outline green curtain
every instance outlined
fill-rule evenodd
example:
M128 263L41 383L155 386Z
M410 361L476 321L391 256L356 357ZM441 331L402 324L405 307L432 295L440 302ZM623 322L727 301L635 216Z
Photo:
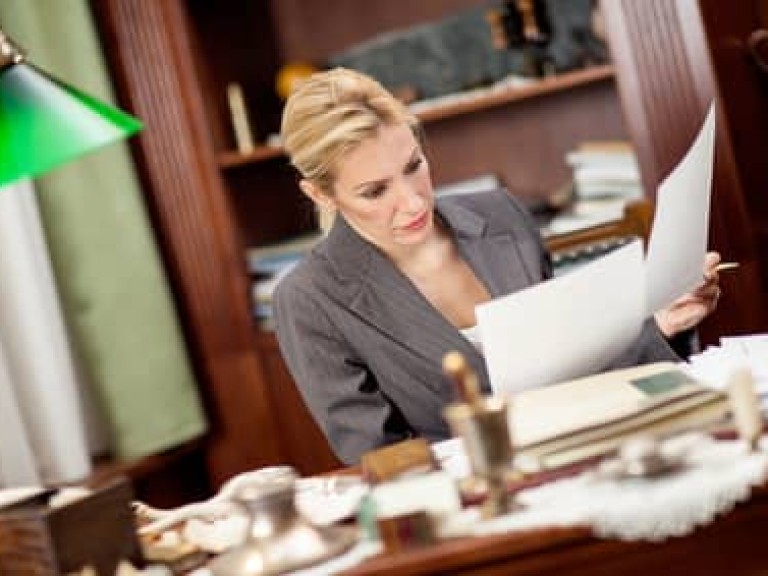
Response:
M126 145L113 145L52 172L37 182L39 205L57 283L73 345L109 427L116 457L133 458L161 451L203 434L206 424L175 311L141 193ZM28 60L64 81L104 101L115 102L97 34L87 0L1 0L0 5L0 25L27 53Z

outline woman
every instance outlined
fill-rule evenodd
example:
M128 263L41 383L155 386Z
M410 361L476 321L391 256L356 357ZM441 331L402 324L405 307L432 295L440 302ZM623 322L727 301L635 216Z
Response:
M478 342L472 342L476 305L550 278L551 264L537 230L526 211L504 191L435 199L428 166L419 138L418 123L405 107L373 79L349 70L337 69L312 75L289 98L283 115L282 141L301 177L300 187L324 215L334 215L328 235L278 287L274 297L277 334L283 356L307 404L339 458L347 464L355 463L363 452L416 435L432 441L450 437L441 408L454 399L454 391L441 371L441 360L448 351L459 350L477 372L486 391L490 385ZM679 360L665 339L695 325L714 308L719 289L715 272L700 289L647 323L638 341L609 368L660 360ZM708 268L713 268L720 256L708 255Z

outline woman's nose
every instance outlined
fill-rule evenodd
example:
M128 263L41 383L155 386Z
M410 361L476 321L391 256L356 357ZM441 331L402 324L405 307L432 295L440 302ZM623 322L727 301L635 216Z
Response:
M402 212L416 212L422 208L424 204L424 199L418 191L419 190L405 184L400 191L399 198L399 207Z

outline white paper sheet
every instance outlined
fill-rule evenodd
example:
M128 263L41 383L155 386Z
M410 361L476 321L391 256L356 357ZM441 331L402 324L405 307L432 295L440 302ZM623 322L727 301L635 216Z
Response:
M708 237L710 197L715 136L715 107L713 103L695 141L683 159L659 186L657 191L655 215L647 253L648 311L649 315L667 306L682 295L701 284Z
M755 334L753 335L748 335L725 337L720 338L721 347L726 350L742 356L752 371L755 378L768 383L768 334Z
M642 247L640 241L635 241L568 274L478 306L476 312L493 392L504 394L579 377L599 371L639 335L645 315L645 284Z

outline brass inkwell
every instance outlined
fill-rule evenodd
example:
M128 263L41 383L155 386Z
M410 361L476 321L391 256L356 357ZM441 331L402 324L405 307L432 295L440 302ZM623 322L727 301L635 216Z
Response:
M213 576L271 576L309 567L330 559L346 551L353 546L357 538L355 529L343 526L315 526L299 514L295 506L295 484L298 476L291 467L284 468L268 482L254 482L240 488L233 501L240 505L250 518L249 527L244 542L213 560L209 568Z

